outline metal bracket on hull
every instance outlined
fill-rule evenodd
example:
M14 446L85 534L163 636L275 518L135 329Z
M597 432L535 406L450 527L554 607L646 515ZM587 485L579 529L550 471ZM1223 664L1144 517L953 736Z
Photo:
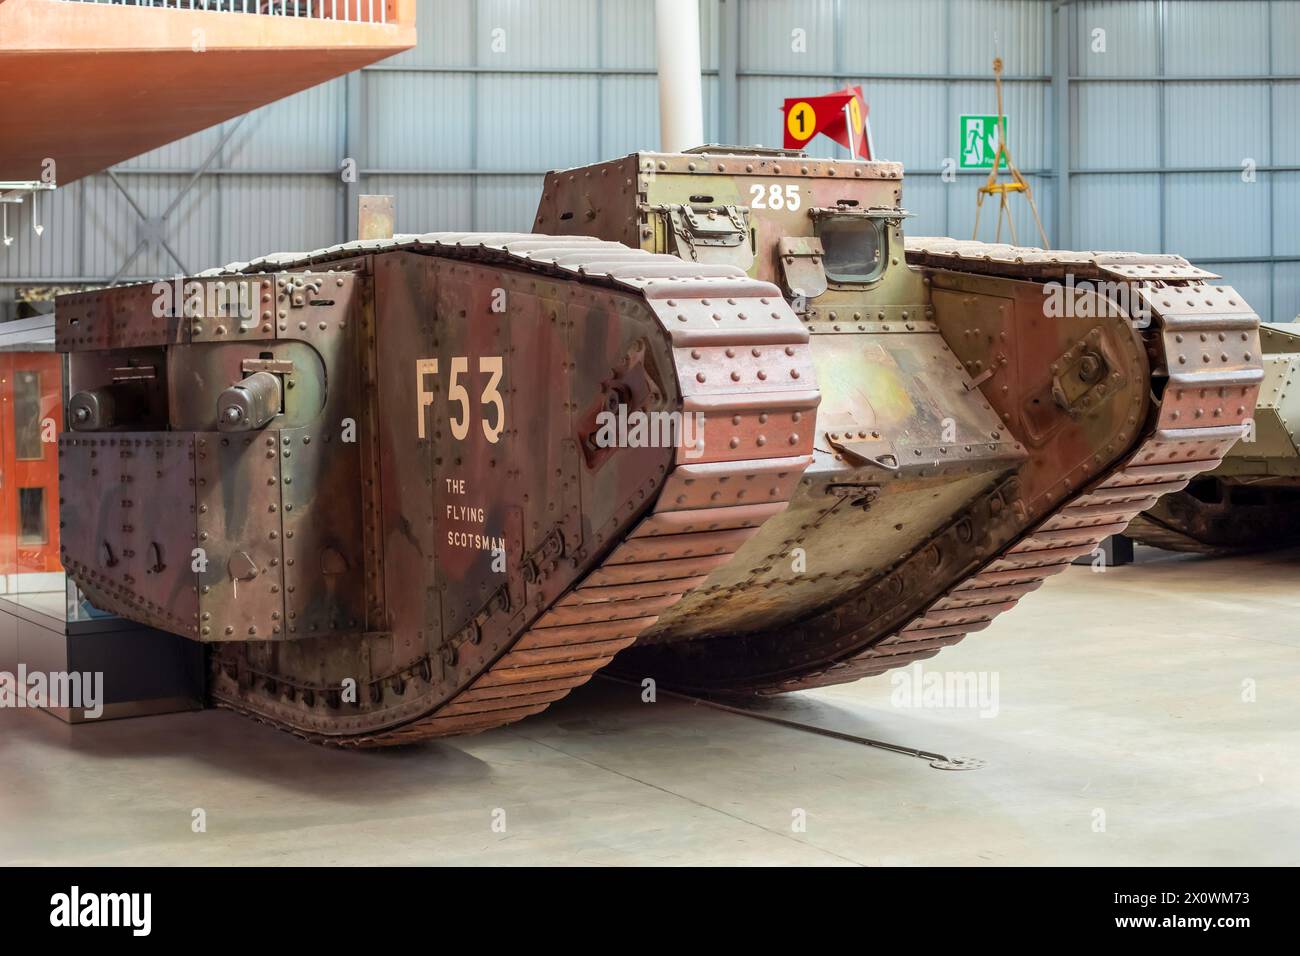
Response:
M798 297L815 298L826 292L828 284L823 261L824 252L821 240L815 237L785 237L778 241L778 252L783 272L785 286L790 295Z
M861 432L856 435L832 433L827 434L828 443L834 448L847 456L854 464L873 466L896 472L900 466L899 459L892 442L886 439L873 437L869 438Z

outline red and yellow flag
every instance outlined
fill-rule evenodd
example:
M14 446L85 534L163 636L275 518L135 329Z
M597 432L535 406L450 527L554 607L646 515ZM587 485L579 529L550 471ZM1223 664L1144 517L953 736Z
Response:
M868 109L860 86L854 86L822 96L787 98L782 108L785 115L784 132L784 146L788 149L802 149L818 134L826 135L865 159L872 159L870 128L868 122Z

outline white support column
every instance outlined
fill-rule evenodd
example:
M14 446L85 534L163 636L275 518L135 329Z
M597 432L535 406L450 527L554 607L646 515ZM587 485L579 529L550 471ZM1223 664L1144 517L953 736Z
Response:
M704 137L698 0L656 0L655 20L660 110L661 150L675 152L704 144Z

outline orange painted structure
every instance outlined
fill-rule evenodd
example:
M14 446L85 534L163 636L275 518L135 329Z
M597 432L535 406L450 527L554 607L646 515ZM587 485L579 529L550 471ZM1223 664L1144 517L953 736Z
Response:
M415 0L326 0L312 17L49 0L0 0L0 129L4 130L0 156L0 181L39 181L45 159L55 159L58 184L65 184L139 154L412 47L415 42ZM350 22L331 18L352 10Z
M0 352L0 575L62 572L59 556L58 479L57 444L48 439L62 430L62 356L52 352Z

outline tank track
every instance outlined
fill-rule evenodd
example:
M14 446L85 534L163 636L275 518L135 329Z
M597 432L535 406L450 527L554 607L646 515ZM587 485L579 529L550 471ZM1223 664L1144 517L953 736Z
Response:
M1247 441L1230 452L1223 467L1196 480L1185 491L1163 498L1154 508L1133 519L1127 534L1136 541L1170 551L1220 555L1290 548L1300 544L1300 484L1296 471L1294 397L1288 398L1299 358L1300 342L1294 323L1263 323L1259 331L1266 372L1255 417L1256 441L1262 428L1266 443L1252 447Z
M1242 423L1253 411L1263 376L1257 317L1230 287L1207 284L1214 277L1174 256L1141 257L1135 254L1059 252L940 239L908 241L908 261L936 268L1047 281L1064 280L1067 272L1135 281L1153 316L1146 337L1156 387L1163 386L1156 415L1135 447L1112 470L1061 503L1058 509L985 566L949 587L918 616L864 649L832 664L751 689L758 694L775 694L855 681L929 658L973 632L979 631L1077 558L1091 554L1105 537L1125 531L1131 521L1164 495L1181 491L1193 477L1214 469L1241 435Z
M607 290L611 287L641 295L669 334L685 407L705 408L710 418L765 421L778 413L792 420L792 431L769 444L760 434L742 459L677 462L664 476L647 511L647 490L626 503L626 515L644 512L631 531L594 563L577 584L511 639L507 650L445 702L430 702L428 713L390 729L348 734L346 717L340 714L338 732L318 733L277 717L272 708L250 708L217 667L213 695L218 704L317 743L345 747L380 747L485 731L535 714L588 680L715 567L726 562L765 520L785 508L811 458L812 429L818 396L808 349L808 336L775 287L749 278L731 266L702 266L585 237L553 238L533 235L431 234L424 236L352 243L304 256L278 256L213 271L255 272L320 265L392 250L404 250L550 275ZM729 391L701 382L727 380L723 367L710 368L710 356L743 351L766 355L776 350L790 366L789 378L767 390ZM265 691L281 708L285 679L277 674L244 673L244 693ZM322 690L311 699L312 717L320 723Z
M1143 513L1136 516L1129 525L1125 533L1136 542L1169 551L1212 555L1224 553L1227 549L1216 547L1200 541L1190 535L1171 527L1152 515Z

